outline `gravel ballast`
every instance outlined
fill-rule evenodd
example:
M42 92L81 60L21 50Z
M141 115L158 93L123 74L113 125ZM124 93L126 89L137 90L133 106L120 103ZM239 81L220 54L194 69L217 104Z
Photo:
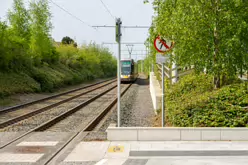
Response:
M121 126L124 127L152 127L153 125L153 119L155 115L153 108L152 101L150 94L149 87L149 81L144 75L140 75L136 82L134 83L121 99ZM105 131L109 125L109 124L113 123L117 124L117 112L116 105L112 111L113 112L103 124L99 129L99 131Z
M141 75L137 80L135 84L133 84L133 88L129 91L127 93L123 98L123 100L121 106L121 126L126 127L151 127L152 125L152 118L153 118L155 114L154 113L151 96L150 97L149 84L149 80L143 75Z
M149 80L143 75L141 75L137 80L122 97L121 102L121 126L124 127L153 127L153 125L155 114L153 108L152 102L149 89ZM98 125L94 132L89 132L87 136L82 140L84 141L93 141L106 140L107 136L106 130L110 124L116 124L117 122L117 105L116 105L112 108L111 113L110 113L106 116L104 121Z

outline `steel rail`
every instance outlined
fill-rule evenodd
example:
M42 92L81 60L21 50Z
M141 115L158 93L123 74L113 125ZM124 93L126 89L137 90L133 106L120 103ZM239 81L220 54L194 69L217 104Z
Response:
M83 130L84 131L92 131L99 123L107 114L111 109L117 102L117 98L115 98L101 113L92 120L93 121L89 123ZM129 84L121 94L122 97L131 86L133 84Z
M60 101L58 102L44 107L33 111L29 113L23 114L25 115L18 116L14 118L8 120L1 123L0 124L0 129L2 129L6 127L14 124L20 121L36 115L38 114L46 111L57 106L69 101L86 94L101 88L110 84L114 82L116 80L112 81L108 83L95 88L82 93L76 95Z
M57 149L58 150L51 155L51 157L43 164L48 165L59 153L60 152L69 144L79 137L82 132L88 131L92 131L106 115L117 102L117 98L115 98L100 114L96 117L85 127L81 130L79 130L66 141L61 147ZM125 90L121 92L121 95L122 97L131 86L133 84L129 84L125 89Z
M88 85L78 88L68 91L57 94L47 97L33 101L18 105L10 107L0 110L0 114L5 113L16 110L22 108L26 107L27 106L42 102L43 101L44 101L57 97L71 93L77 91L91 87L105 82L110 81L114 79L115 79L117 78L112 78L110 79L109 79L102 81L92 84Z
M49 128L57 123L62 120L74 113L76 112L90 103L94 101L105 94L117 87L117 85L114 85L114 86L108 89L94 97L87 100L73 108L50 120L38 127L33 130L34 131L43 131Z
M106 90L94 97L89 99L78 105L73 108L72 108L66 112L65 112L60 115L55 117L39 126L35 127L37 128L31 129L32 130L26 132L10 141L0 146L0 149L4 148L9 145L24 137L33 132L37 131L41 131L46 129L57 123L63 119L64 118L74 113L85 106L92 102L103 95L107 93L113 89L117 87L117 85L115 85L110 88Z

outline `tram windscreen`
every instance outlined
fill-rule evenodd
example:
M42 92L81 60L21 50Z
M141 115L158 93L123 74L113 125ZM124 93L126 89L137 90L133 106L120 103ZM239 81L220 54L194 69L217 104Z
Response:
M131 61L121 61L121 74L126 75L130 75L131 73Z

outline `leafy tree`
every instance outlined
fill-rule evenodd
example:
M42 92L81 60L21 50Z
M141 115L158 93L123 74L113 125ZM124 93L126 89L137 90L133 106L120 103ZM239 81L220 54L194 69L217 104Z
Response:
M74 44L74 40L67 36L65 37L63 37L62 40L62 44L68 44L66 45Z
M22 38L28 40L30 35L30 21L29 23L30 17L28 12L25 8L24 5L23 0L14 0L13 9L13 11L9 11L8 13L8 17L11 27L11 28L14 32L15 36L17 36Z
M72 46L77 47L78 46L76 42L72 39L70 37L66 36L67 37L63 37L62 40L62 44L67 45L74 45Z
M52 40L50 34L50 33L52 26L50 21L51 17L51 13L50 13L48 4L47 0L40 0L36 2L34 1L30 3L31 21L31 42L30 46L33 57L34 58L36 63L45 62L51 63L57 61L58 57L53 46Z
M10 60L8 55L7 57L6 55L6 51L5 53L6 47L6 46L8 43L6 41L7 32L7 27L6 22L1 22L0 20L0 41L5 41L5 42L0 42L0 69L3 70L8 68L8 64Z
M7 69L11 69L13 68L18 70L20 67L27 64L29 60L28 55L30 33L29 14L27 10L25 9L24 4L22 0L14 0L13 6L12 10L8 12L8 20L10 24L9 28L7 26L2 24L2 32L5 33L2 37L5 36L4 40L3 48L2 48L4 53L5 59L3 62L5 66L4 68ZM4 28L6 30L3 30L3 26Z
M77 47L77 43L67 36L63 40L63 44L56 46L50 35L52 26L50 21L51 17L47 0L33 0L30 4L29 10L25 9L23 0L14 0L13 8L8 13L8 19L9 25L5 22L0 21L0 40L4 42L0 42L0 72L17 71L26 73L36 80L41 83L41 86L47 86L49 89L53 87L53 80L54 76L47 77L48 72L53 70L59 65L58 69L66 70L73 74L71 78L76 75L75 81L89 79L96 77L109 76L115 75L116 71L116 60L112 56L107 49L101 48L95 44L85 45L80 48ZM47 68L49 71L47 72L41 69ZM65 78L65 81L70 81L69 78ZM56 61L57 65L54 65Z
M78 52L78 49L71 45L61 45L57 47L56 48L56 49L59 54L59 61L63 64L68 65L66 66L71 66L74 61L76 60Z
M175 41L176 43L174 51L175 55L172 60L176 61L179 65L184 66L194 65L197 72L201 72L206 68L207 72L214 75L214 83L216 88L220 87L221 83L223 84L227 82L227 78L235 77L237 73L248 69L247 60L248 62L248 21L246 12L248 9L248 1L240 0L214 0L210 1L196 0L156 0L154 3L155 10L158 11L158 15L154 17L153 23L154 27L149 31L152 39L159 34L168 39Z

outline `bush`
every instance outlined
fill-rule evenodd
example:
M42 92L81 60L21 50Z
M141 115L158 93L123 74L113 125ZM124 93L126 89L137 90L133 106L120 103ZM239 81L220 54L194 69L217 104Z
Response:
M0 71L0 98L2 98L9 95L17 93L18 93L37 92L41 90L39 83L38 83L33 79L26 74L24 73L1 73Z
M191 75L185 77L177 84L172 86L172 87L166 94L166 100L167 120L170 125L182 127L244 127L248 126L248 90L247 83L238 83L225 86L217 90L213 90L213 86L211 84L212 76L204 75L195 75L191 74Z
M58 65L47 66L43 66L39 68L35 68L30 72L30 76L35 80L41 85L41 90L43 91L47 91L52 92L54 89L65 86L66 85L71 85L79 83L83 81L85 81L91 79L86 76L88 75L81 71L81 72L76 70L72 70L66 66L62 64L58 64Z

